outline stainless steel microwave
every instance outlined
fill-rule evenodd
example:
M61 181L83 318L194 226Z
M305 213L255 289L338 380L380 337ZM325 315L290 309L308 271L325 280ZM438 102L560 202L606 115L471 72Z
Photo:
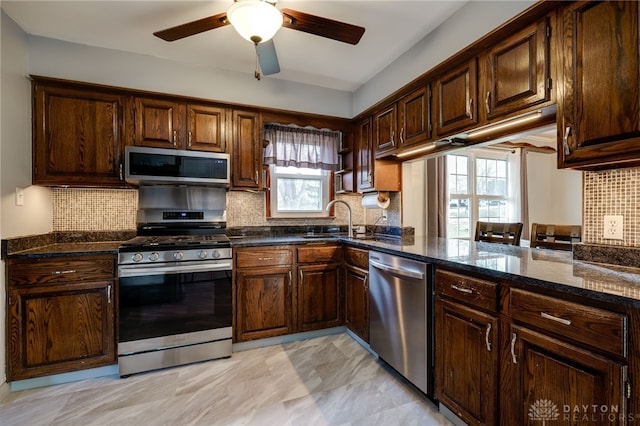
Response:
M135 146L125 146L125 180L135 185L146 184L171 184L228 187L230 183L230 154L167 149Z

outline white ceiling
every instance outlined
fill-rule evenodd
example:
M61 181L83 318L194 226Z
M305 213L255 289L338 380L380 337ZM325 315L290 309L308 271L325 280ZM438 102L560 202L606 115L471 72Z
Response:
M1 7L25 32L34 35L93 46L130 52L215 68L253 74L256 64L254 45L240 37L230 25L170 43L153 36L153 32L226 11L233 0L187 1L55 1L1 0ZM359 44L355 46L285 28L281 29L274 38L281 72L265 78L276 78L352 92L360 87L429 33L467 2L454 0L436 1L352 1L282 0L277 3L278 8L288 8L365 27L365 32Z

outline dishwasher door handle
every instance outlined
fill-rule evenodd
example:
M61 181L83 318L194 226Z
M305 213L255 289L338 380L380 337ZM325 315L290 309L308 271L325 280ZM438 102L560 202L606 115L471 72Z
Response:
M388 265L381 263L375 261L370 259L368 264L376 268L393 274L398 276L410 278L420 280L424 279L425 275L424 273L398 268Z

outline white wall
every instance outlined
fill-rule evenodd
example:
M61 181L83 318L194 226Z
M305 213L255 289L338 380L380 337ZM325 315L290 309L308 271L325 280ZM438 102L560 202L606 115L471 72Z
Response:
M31 179L31 123L30 84L26 77L27 71L27 35L2 11L0 24L1 42L1 76L0 91L1 95L0 114L0 237L5 238L19 235L40 234L50 232L52 225L52 211L50 191L44 188L30 187ZM2 320L0 331L0 385L6 381L6 353L4 320L6 303L5 298L5 275L3 271L0 275L0 309ZM15 187L25 188L24 206L19 207L15 205ZM4 262L0 262L0 269L4 271Z
M557 155L528 152L527 157L527 173L529 196L529 223L536 223L576 225L582 224L582 180L583 172L573 170L557 169Z
M511 1L490 1L472 0L456 12L447 20L413 47L403 54L399 58L355 92L353 99L353 110L356 115L392 93L462 49L518 14L536 2L531 0Z
M264 79L257 81L252 74L236 73L210 69L154 57L66 42L30 35L29 40L29 74L144 90L202 98L240 104L262 106L297 111L351 118L353 116L351 106L351 93L276 79Z

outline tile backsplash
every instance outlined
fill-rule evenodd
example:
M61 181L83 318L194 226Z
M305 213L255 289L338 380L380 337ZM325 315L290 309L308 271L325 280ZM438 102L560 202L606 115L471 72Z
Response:
M54 188L52 192L53 214L53 231L101 231L132 230L136 229L136 213L138 201L138 192L134 189L129 190L123 189L114 190L104 189L88 189Z
M126 190L53 188L52 192L53 204L53 231L95 231L134 230L136 226L136 213L138 201L138 194L136 189ZM347 209L339 205L335 209L336 219L309 219L305 220L265 219L265 194L260 192L229 191L227 195L227 227L256 226L275 226L325 224L347 225ZM381 214L380 209L363 209L360 195L340 195L336 197L343 200L351 205L353 224L373 224ZM401 226L400 194L396 193L391 195L391 204L388 210L388 219L386 223L378 222L379 225L394 226Z
M583 234L585 243L619 246L640 247L640 168L629 168L604 171L584 173ZM604 227L604 215L623 215L623 240L603 239Z

